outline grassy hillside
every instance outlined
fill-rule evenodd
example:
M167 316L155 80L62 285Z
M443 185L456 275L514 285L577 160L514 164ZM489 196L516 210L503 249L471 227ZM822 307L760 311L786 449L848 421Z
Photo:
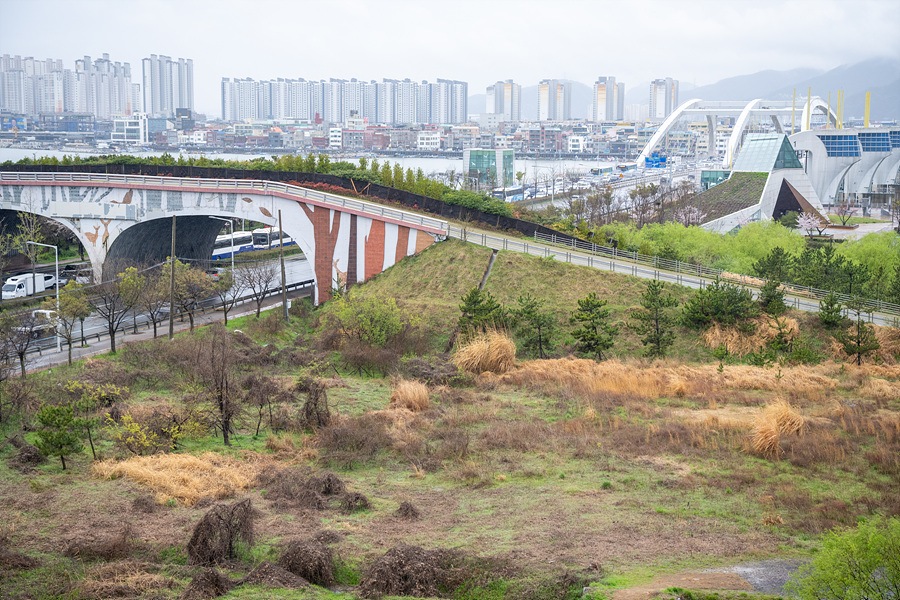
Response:
M571 356L565 345L554 360L520 360L509 372L472 374L411 392L398 378L409 366L358 376L330 329L327 308L298 312L288 327L274 314L229 321L229 333L210 328L28 377L3 383L0 460L0 596L7 598L200 598L356 598L377 595L373 582L396 579L411 564L417 591L401 597L550 600L580 597L582 587L592 585L598 598L630 598L623 591L640 584L642 597L688 570L719 569L746 559L802 558L814 552L823 533L875 514L900 515L900 367L883 364L749 365L709 359L700 336L682 329L672 359L653 362L637 359L641 343L624 329L614 351L618 358L600 363ZM393 298L422 318L440 343L458 319L459 298L481 279L491 251L457 242L443 242L356 288L355 295ZM501 251L486 288L506 304L528 289L545 300L564 324L577 299L592 291L610 301L615 321L624 322L646 285L644 281ZM109 414L118 425L95 425L95 461L88 446L68 456L66 471L57 457L41 463L27 444L37 443L37 406L71 402L71 381L110 387L95 415ZM232 554L217 562L218 580L196 557L204 515L248 499L254 536L236 539ZM163 441L180 422L176 449L135 445L136 435L115 438L129 420ZM224 447L215 390L224 375L233 405L232 446ZM791 314L824 351L826 335L810 318ZM435 342L430 369L451 368ZM672 286L671 292L683 300L690 291ZM278 562L294 571L286 574L265 562ZM331 579L318 580L327 563Z

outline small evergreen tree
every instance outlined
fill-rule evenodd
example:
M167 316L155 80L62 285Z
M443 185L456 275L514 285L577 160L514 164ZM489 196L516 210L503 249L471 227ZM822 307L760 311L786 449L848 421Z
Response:
M570 323L579 326L572 334L577 341L579 350L588 354L596 355L599 360L605 359L603 353L613 346L615 336L618 332L617 327L609 323L610 310L606 309L607 301L598 299L596 294L592 292L586 297L578 301L578 307L570 318Z
M833 329L840 325L842 321L842 306L838 298L837 294L832 291L819 302L819 318L823 326L827 329Z
M765 283L760 290L758 301L763 311L769 315L776 316L784 312L787 308L784 301L784 292L779 287L779 281L772 279L767 279Z
M644 356L651 358L664 358L668 348L674 343L675 335L671 328L676 320L666 309L676 307L679 302L669 294L663 295L664 285L661 281L651 280L641 298L642 310L635 311L632 316L636 320L628 325L642 336L641 340L645 348Z
M715 322L725 326L732 325L759 315L759 308L753 300L752 295L749 290L731 283L716 278L712 283L703 288L696 291L683 307L681 320L686 327L697 329L704 329Z
M865 306L859 298L855 297L845 305L848 310L855 314L853 325L846 331L838 331L833 334L835 338L841 345L844 352L850 357L855 357L856 365L861 365L863 356L881 347L875 335L874 328L865 321L862 316L865 311Z
M484 331L491 327L504 328L506 324L506 311L493 297L489 292L481 290L477 287L473 287L462 299L462 303L459 307L462 314L458 322L459 329L464 332L471 331Z
M66 404L56 405L44 404L36 416L40 428L37 432L36 446L46 456L60 456L63 470L66 470L65 457L82 451L81 434L82 425L75 416L73 406Z
M554 336L556 332L557 326L555 315L551 312L544 309L544 302L537 299L527 293L517 297L517 306L511 313L512 320L516 333L522 341L522 346L540 358L546 358L546 354L552 349Z

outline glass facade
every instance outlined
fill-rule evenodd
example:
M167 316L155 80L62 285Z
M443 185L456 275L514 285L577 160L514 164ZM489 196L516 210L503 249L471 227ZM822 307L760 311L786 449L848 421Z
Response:
M509 149L495 150L486 150L473 149L464 151L464 161L467 177L476 179L478 183L495 187L501 186L506 187L512 185L515 181L514 151Z
M803 168L786 135L782 134L749 134L746 139L733 166L733 172L754 172L767 173L777 169Z
M828 157L859 157L861 154L859 140L856 135L830 135L820 134L818 136L824 145Z
M900 148L900 130L890 131L890 140L891 148L894 149Z
M863 152L891 152L891 144L889 132L884 132L862 132L858 133L859 141Z

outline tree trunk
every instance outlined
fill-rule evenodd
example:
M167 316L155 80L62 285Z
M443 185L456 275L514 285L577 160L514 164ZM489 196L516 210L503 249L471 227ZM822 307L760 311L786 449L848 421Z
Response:
M115 330L115 326L108 327L108 331L110 338L110 342L111 346L110 351L111 354L116 354L116 347Z
M63 455L60 455L61 460L62 464L62 468L65 472L66 468L66 465L65 460Z
M72 361L72 340L70 336L68 340L68 363L71 367Z
M21 372L21 375L23 379L26 377L25 360L25 353L20 353L19 356Z
M151 317L151 319L153 326L153 337L156 338L157 336L157 322L155 318Z
M194 329L194 316L193 311L188 311L188 315L190 326L190 333L193 333Z

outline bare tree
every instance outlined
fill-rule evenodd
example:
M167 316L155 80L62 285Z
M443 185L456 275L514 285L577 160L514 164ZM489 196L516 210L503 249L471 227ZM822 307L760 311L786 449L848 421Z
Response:
M852 217L859 211L860 207L852 203L849 199L845 198L835 207L835 212L842 226L847 226Z
M38 320L31 311L12 317L7 326L3 328L5 335L4 343L8 345L9 351L18 358L22 377L26 377L26 357L30 348L37 337L38 329Z
M214 291L214 283L211 277L201 269L184 263L176 259L175 264L175 291L174 302L177 308L188 315L190 324L190 332L194 331L194 318L200 303L213 295ZM169 280L171 264L167 264L163 267L162 280Z
M631 213L636 222L637 227L640 228L649 223L655 211L657 199L659 192L659 186L651 183L646 185L639 185L629 192L629 197L631 201Z
M242 290L240 286L236 284L234 273L230 270L221 272L218 276L218 278L214 283L213 290L220 301L224 315L224 324L227 325L229 312L236 304L238 298Z
M3 383L12 376L15 370L14 357L15 357L10 340L10 330L14 325L14 320L8 317L0 317L0 393L3 389ZM0 426L4 421L4 404L10 405L12 411L14 403L8 400L4 400L4 396L0 395Z
M234 428L234 421L239 415L240 386L235 379L237 363L239 356L232 343L231 335L222 324L213 323L199 339L198 352L200 359L196 364L198 369L197 375L202 383L206 397L215 407L214 414L216 426L222 431L224 445L230 445L230 438Z
M161 321L168 308L169 292L167 285L164 285L169 281L162 277L159 270L154 269L144 273L145 281L140 299L139 308L145 312L150 320L153 328L153 337L156 338L158 333L158 325Z
M262 303L269 292L275 289L279 274L277 265L271 262L255 261L240 264L237 268L236 280L239 286L248 291L256 304L256 317L260 315Z
M127 302L120 289L120 279L116 279L91 287L92 296L91 303L95 310L106 322L111 345L110 350L111 354L116 354L116 332L119 328L132 307Z

